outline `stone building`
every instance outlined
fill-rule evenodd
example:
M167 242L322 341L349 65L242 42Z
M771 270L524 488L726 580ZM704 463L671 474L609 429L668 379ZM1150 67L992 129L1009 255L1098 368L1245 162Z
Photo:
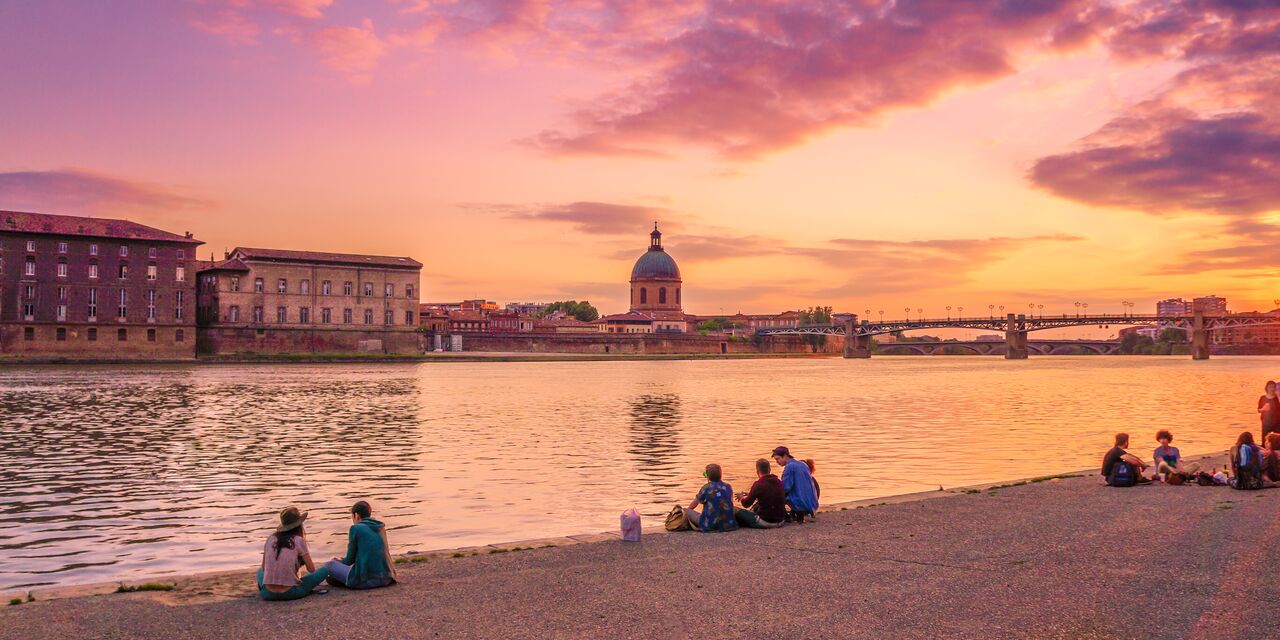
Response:
M685 332L687 327L682 307L682 282L679 268L675 261L664 249L661 242L661 233L655 223L648 250L637 259L631 273L630 312L653 318L652 330L656 332Z
M6 211L0 211L0 357L22 359L192 359L195 354L195 295L193 266L198 240L124 220Z
M198 346L200 353L215 354L242 353L422 353L419 337L419 287L421 264L412 258L237 247L217 263L205 263L199 272Z

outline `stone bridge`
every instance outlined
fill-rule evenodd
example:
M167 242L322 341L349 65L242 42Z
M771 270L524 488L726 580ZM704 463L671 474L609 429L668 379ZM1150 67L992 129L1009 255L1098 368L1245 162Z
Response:
M942 341L881 343L877 345L879 353L888 355L908 352L923 355L937 355L959 350L976 355L1005 355L1008 346L1005 340L989 340L987 341ZM1076 353L1082 349L1096 355L1111 355L1119 352L1120 342L1112 340L1029 340L1026 345L1029 352L1039 355L1064 355Z

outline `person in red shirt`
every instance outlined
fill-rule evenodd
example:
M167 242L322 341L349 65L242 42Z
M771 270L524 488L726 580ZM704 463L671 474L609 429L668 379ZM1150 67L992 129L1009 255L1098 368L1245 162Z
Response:
M781 480L771 472L770 461L759 458L756 462L756 471L758 478L747 493L739 492L736 497L744 507L735 510L735 517L741 526L752 528L773 528L782 526L786 518L786 509L785 494Z

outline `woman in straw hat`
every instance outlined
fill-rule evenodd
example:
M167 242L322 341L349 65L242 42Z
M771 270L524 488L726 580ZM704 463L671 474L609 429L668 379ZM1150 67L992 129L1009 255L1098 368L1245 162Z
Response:
M291 505L280 512L280 524L265 543L261 567L256 574L261 598L265 600L292 600L302 598L310 594L313 588L322 583L330 572L325 568L316 569L309 552L305 538L303 523L308 515ZM302 565L310 572L299 579L298 571Z

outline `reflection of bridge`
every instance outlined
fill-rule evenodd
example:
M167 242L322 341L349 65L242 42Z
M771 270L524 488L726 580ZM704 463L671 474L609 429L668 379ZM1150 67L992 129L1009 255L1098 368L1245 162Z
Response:
M979 340L977 341L935 341L882 343L878 345L879 352L883 354L906 351L924 355L932 355L959 352L980 355L1004 355L1007 349L1007 343L1003 340ZM1081 350L1100 355L1109 355L1118 353L1120 342L1115 340L1027 340L1027 351L1041 355L1060 355L1077 353Z
M856 316L844 325L805 325L757 330L757 335L840 335L845 337L844 354L846 358L869 358L871 353L871 338L876 335L926 329L973 329L1005 332L1005 357L1011 359L1026 359L1030 350L1027 336L1029 332L1058 328L1121 325L1155 325L1165 328L1181 328L1191 335L1192 359L1209 359L1209 332L1244 327L1280 324L1280 316L1207 316L1197 312L1189 316L1118 315L1070 316L1028 316L1021 314L1009 314L1005 317L896 320L873 322L866 320L859 322Z

